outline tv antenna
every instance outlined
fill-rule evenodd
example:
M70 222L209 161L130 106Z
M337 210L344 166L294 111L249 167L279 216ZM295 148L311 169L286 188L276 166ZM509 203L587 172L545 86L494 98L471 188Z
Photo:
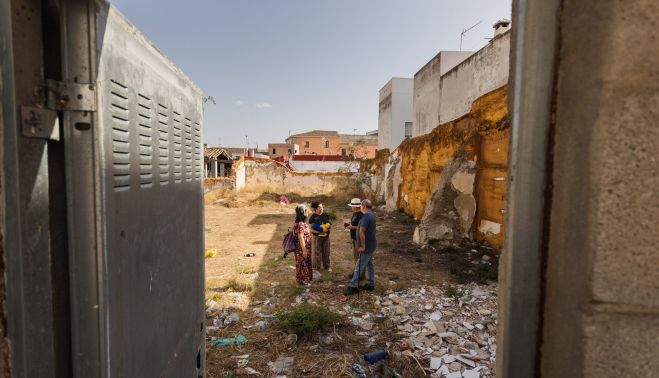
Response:
M482 23L482 20L480 21L468 28L463 28L462 32L460 34L460 47L459 51L462 51L462 45L463 39L465 36L467 32L468 32L477 26Z

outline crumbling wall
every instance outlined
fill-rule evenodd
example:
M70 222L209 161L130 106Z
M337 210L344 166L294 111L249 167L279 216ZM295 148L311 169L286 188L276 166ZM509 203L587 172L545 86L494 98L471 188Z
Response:
M326 194L334 192L342 192L349 193L354 190L356 192L363 191L363 184L359 179L359 175L348 172L298 172L289 170L285 165L269 159L246 158L241 160L238 164L244 168L245 185L239 189L252 190L273 190L285 192L312 193L319 193Z
M385 179L385 198L386 208L390 211L398 210L398 202L400 182L402 178L401 171L402 160L397 150L391 155L388 162L385 166L385 170L386 174Z
M236 182L235 176L230 177L222 177L208 178L204 179L204 192L216 190L232 191L236 190L235 180Z
M425 242L429 240L440 240L458 242L464 237L468 237L476 211L476 201L473 194L476 173L474 160L469 160L465 151L461 149L457 152L455 157L443 168L439 179L426 207L420 224L415 231L414 241L418 243Z
M440 125L427 134L406 140L392 153L369 166L364 166L380 181L375 187L384 187L384 195L388 210L401 209L422 222L415 239L423 243L430 239L441 239L443 235L449 239L465 236L488 241L497 248L501 248L503 240L503 213L506 197L509 127L507 107L507 87L503 86L475 100L468 114L456 120ZM451 232L441 233L440 228ZM374 167L384 170L384 175ZM468 170L469 179L465 181Z

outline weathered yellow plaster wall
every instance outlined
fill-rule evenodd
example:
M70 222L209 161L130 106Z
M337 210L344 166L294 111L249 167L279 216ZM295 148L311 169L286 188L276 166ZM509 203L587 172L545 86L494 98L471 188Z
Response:
M399 208L418 219L423 216L428 201L438 182L443 169L456 155L459 150L463 149L470 160L475 160L477 172L474 191L477 203L477 211L472 230L475 237L479 239L487 239L494 247L501 248L503 239L503 214L506 198L509 127L507 104L507 87L505 86L478 98L473 104L470 113L459 119L440 125L427 134L404 141L398 148L397 153L402 157L400 182L397 203ZM499 233L493 234L480 232L479 227L483 221L489 221L488 225L498 224ZM374 173L379 173L382 162L373 161L372 164L363 166ZM378 161L384 159L378 155Z

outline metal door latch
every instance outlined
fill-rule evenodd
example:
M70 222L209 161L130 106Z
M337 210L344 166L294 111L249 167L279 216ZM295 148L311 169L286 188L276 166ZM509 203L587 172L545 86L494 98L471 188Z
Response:
M57 112L53 110L28 106L20 106L21 116L22 136L33 138L41 138L59 141L60 139L59 124L59 118Z

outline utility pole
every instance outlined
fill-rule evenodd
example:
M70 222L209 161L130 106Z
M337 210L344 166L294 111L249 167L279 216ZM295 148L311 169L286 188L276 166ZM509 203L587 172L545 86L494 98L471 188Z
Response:
M482 23L482 20L480 21L468 28L463 28L463 29L460 35L460 46L459 51L462 51L462 46L463 38L466 34L469 31L477 26L481 23Z

